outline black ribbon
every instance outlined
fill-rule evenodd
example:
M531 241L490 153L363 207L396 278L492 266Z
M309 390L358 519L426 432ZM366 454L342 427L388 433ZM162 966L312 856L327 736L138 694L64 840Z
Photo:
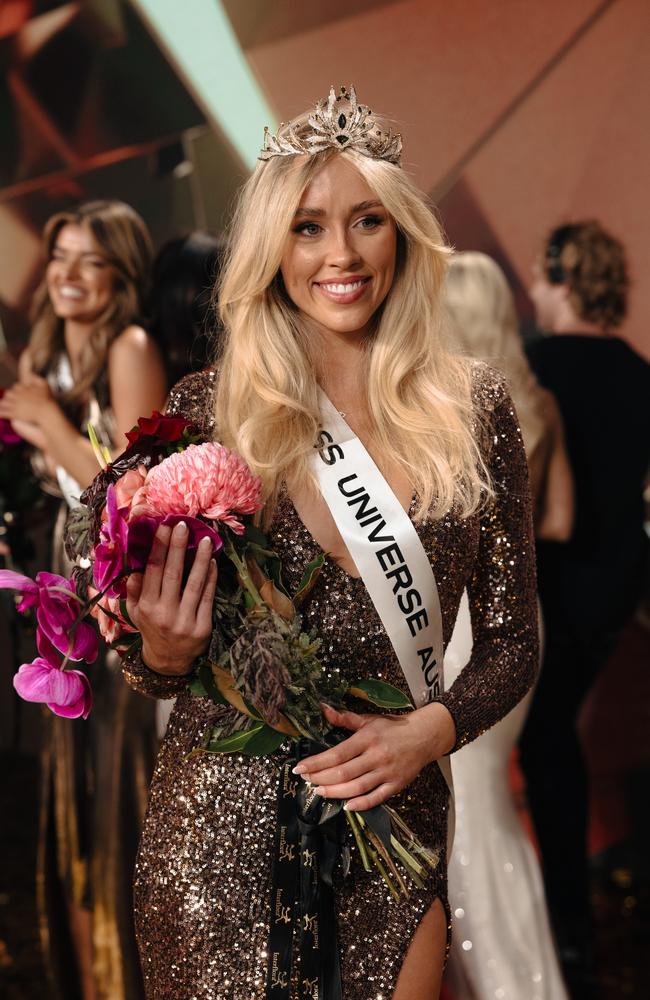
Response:
M328 749L328 744L304 740L298 744L296 757L285 762L281 768L278 790L270 920L266 993L267 1000L290 1000L292 982L294 937L299 941L300 956L298 994L299 1000L342 1000L342 992L334 900L333 880L337 867L344 878L349 868L349 853L346 843L346 823L342 800L326 799L316 795L312 786L291 772L300 760ZM390 847L390 819L382 806L360 814L386 847ZM339 735L330 734L330 746L347 737L347 732Z
M283 764L279 780L273 869L266 994L268 1000L290 1000L292 979L294 936L299 942L300 954L298 996L301 1000L342 1000L342 995L333 888L334 875L338 866L345 876L349 861L345 838L345 820L342 800L325 800L314 793L313 787L291 772L298 761L327 749L327 745L305 740L298 745L297 756Z

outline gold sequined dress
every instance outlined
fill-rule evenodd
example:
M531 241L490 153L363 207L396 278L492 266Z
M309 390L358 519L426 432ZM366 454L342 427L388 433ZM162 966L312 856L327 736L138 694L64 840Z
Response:
M266 948L270 911L270 883L278 776L283 755L250 759L237 756L187 756L201 742L218 708L186 692L184 680L155 674L135 655L124 659L125 676L136 689L155 697L178 697L158 759L140 850L135 887L136 924L148 1000L259 1000L265 996ZM476 366L474 393L484 450L497 496L483 513L463 520L451 514L438 521L413 522L435 571L440 596L445 645L450 638L463 589L468 588L474 636L472 660L441 700L455 719L459 749L500 719L521 699L533 682L538 660L536 587L526 461L514 410L501 378L484 366ZM438 869L422 889L413 888L409 902L394 902L379 877L364 872L353 844L351 874L335 894L344 1000L389 1000L418 923L437 897L447 906L446 859L448 791L437 764L431 764L392 802L419 837L441 857ZM354 679L379 676L409 693L388 637L362 582L328 560L303 609L306 624L322 637L321 657L325 665ZM320 551L285 494L276 509L269 537L283 561L288 587L296 587L304 568ZM169 408L210 428L214 375L204 373L186 377L172 393Z

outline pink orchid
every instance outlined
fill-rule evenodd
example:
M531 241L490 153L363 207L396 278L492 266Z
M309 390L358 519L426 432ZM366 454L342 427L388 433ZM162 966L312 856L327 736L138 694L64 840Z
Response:
M121 512L118 505L115 485L110 485L107 490L105 511L106 519L101 529L99 543L95 546L93 574L94 584L99 591L106 591L110 597L123 595L125 586L124 581L120 576L124 570L128 539L128 531L126 512Z
M78 620L81 608L75 592L74 582L56 574L40 571L34 580L9 570L0 570L0 589L9 588L17 590L21 596L17 609L22 612L31 607L36 607L37 627L37 638L41 635L51 647L74 661L84 660L90 664L96 659L98 651L97 635L91 625Z
M92 706L92 694L89 680L85 674L77 670L60 670L42 657L38 657L31 663L21 665L13 680L14 688L21 698L27 701L46 704L55 714L68 718L88 717Z
M111 644L124 634L136 632L134 628L125 621L121 613L121 601L119 597L109 598L107 594L98 604L94 605L90 614L97 620L101 636L107 644ZM89 588L89 596L94 597L98 593L93 588ZM110 611L110 615L105 613Z

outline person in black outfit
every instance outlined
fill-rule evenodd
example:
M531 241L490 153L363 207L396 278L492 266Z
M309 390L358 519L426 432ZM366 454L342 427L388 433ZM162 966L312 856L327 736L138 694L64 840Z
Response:
M531 344L528 357L540 383L554 393L563 416L568 452L575 479L576 513L573 534L568 543L542 542L538 545L539 592L544 616L546 640L542 673L520 743L521 763L527 781L529 802L541 849L549 905L568 981L582 979L593 962L586 845L588 810L587 775L577 733L577 719L581 705L640 596L648 547L643 527L643 489L650 458L650 367L626 342L612 334L625 317L628 279L623 247L594 221L561 226L550 234L543 259L537 263L530 293L536 309L538 326L550 334Z

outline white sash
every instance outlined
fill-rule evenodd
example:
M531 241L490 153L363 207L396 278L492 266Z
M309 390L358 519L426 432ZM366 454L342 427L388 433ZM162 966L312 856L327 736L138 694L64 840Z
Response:
M312 467L321 491L393 646L416 707L420 707L434 700L444 689L442 620L437 586L432 567L412 522L364 446L322 390L319 397L321 420L320 448L314 451ZM447 757L437 761L451 790L451 769Z

